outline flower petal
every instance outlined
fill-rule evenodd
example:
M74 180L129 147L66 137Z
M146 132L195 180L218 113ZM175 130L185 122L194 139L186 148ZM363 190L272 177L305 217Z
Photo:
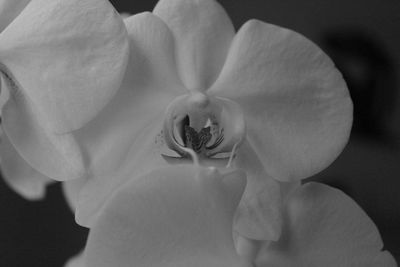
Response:
M251 146L246 140L239 149L233 164L234 167L245 170L247 175L247 184L246 188L235 215L234 228L237 233L247 238L257 240L271 240L276 241L279 237L281 233L282 221L282 216L281 212L282 206L282 201L279 183L273 179L268 175Z
M15 19L31 0L0 0L0 33Z
M179 73L186 87L190 90L206 90L216 80L225 60L230 45L235 33L232 23L225 11L215 0L160 0L154 9L154 13L166 22L166 23L172 31L176 41L176 57Z
M232 220L234 211L242 193L245 183L244 173L238 171L222 175L212 168L198 168L191 166L180 166L159 169L131 182L118 192L107 205L91 230L85 252L88 267L117 266L161 266L165 267L196 266L252 266L241 261L234 248L232 236Z
M126 30L120 17L108 1L104 0L89 0L85 1L75 0L66 1L62 0L49 1L45 0L32 0L19 15L0 35L0 61L13 75L20 86L20 92L12 92L16 94L21 93L24 99L28 99L33 108L34 114L45 129L59 133L65 133L79 128L93 118L111 99L120 85L126 66L128 51L128 44ZM18 105L22 105L26 102L20 101Z
M44 198L46 190L46 186L53 181L53 180L45 176L34 169L24 160L20 156L13 146L11 144L6 135L2 134L0 144L0 163L2 176L8 185L19 194L29 200L40 200Z
M233 42L221 74L208 93L229 98L238 102L244 111L248 130L248 140L270 175L279 180L286 181L302 179L318 172L330 164L342 150L348 139L352 120L352 103L345 82L330 59L314 44L299 34L292 31L258 21L252 20L244 25L237 34Z
M319 183L308 183L299 188L293 193L288 201L286 211L287 215L286 222L282 237L279 241L264 247L259 254L256 266L271 266L278 267L283 266L287 267L310 266L324 266L328 267L347 266L369 266L374 267L378 266L387 267L396 266L394 259L387 251L381 251L383 246L379 233L375 225L356 203L340 191Z

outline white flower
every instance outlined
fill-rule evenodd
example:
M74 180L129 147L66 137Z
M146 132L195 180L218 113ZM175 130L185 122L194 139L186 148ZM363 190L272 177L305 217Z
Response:
M281 212L282 198L278 182L298 181L319 172L331 163L341 151L348 140L352 119L352 103L344 81L332 62L316 45L298 33L259 21L251 20L241 27L236 35L232 23L222 7L215 1L174 1L165 0L158 3L153 13L143 13L125 19L131 46L130 60L122 86L108 106L91 122L73 133L88 159L90 173L79 195L76 214L77 221L84 226L90 226L103 205L116 189L127 181L158 167L171 164L163 155L168 149L184 156L182 149L185 145L174 133L181 131L181 138L186 134L182 120L173 120L188 113L189 125L199 133L207 121L217 124L217 131L208 145L212 146L218 138L223 127L224 141L202 158L209 160L208 164L221 166L211 155L221 152L236 152L232 167L247 170L248 184L235 219L235 229L245 236L253 239L276 240L280 234L282 223ZM202 108L202 99L210 104ZM200 101L199 107L195 107L196 98Z

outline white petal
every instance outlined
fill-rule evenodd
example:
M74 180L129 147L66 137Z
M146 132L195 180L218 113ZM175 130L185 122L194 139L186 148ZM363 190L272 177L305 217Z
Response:
M223 8L215 0L160 0L154 10L154 13L165 21L172 31L176 41L176 58L179 72L186 87L191 90L206 90L216 80L225 60L229 46L234 36L234 28L231 21Z
M11 144L6 135L2 134L0 142L0 167L2 176L8 185L23 197L30 200L39 200L44 198L46 190L46 186L53 181L53 180L36 171L26 161L21 158L16 150Z
M45 128L58 133L64 133L79 128L94 117L110 100L120 85L126 66L128 51L128 44L126 30L120 17L108 1L104 0L71 0L67 1L61 0L48 1L44 0L32 0L19 15L0 35L0 62L8 68L20 85L20 92L11 92L15 94L22 94L24 98L29 100L39 121Z
M245 170L247 177L247 183L246 188L235 215L234 228L240 235L250 239L259 240L272 240L276 241L279 237L281 233L282 223L282 216L281 212L282 206L282 199L279 185L264 169L262 164L259 160L253 149L246 140L240 147L234 161L234 167Z
M25 7L31 0L1 0L0 3L0 33L16 18Z
M284 181L298 180L316 173L328 166L342 150L348 139L352 120L352 103L345 82L330 59L314 44L299 34L276 26L253 20L247 23L240 29L233 42L221 74L208 93L229 98L239 103L244 111L245 115L249 141L267 170L274 178Z
M354 201L340 191L325 185L316 183L309 183L297 189L291 196L287 203L286 216L286 223L281 239L277 242L263 248L259 255L256 266L293 267L305 266L310 267L332 267L342 266L347 267L375 267L379 266L386 267L395 267L396 263L390 253L382 250L383 244L377 228L371 220Z
M128 184L116 194L108 204L90 232L85 253L88 267L131 266L173 267L200 266L217 267L252 266L241 261L234 249L232 237L232 220L234 211L243 191L245 180L241 171L223 175L214 170L189 166L180 166L156 170Z

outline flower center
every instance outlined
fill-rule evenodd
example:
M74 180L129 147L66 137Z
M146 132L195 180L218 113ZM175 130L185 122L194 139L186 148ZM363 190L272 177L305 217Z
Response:
M198 92L180 96L171 102L167 109L164 124L164 137L168 148L174 151L184 158L190 157L189 149L196 153L199 158L225 157L224 154L231 153L235 150L236 146L240 144L245 134L245 126L243 114L238 104L228 99L208 96L202 93Z

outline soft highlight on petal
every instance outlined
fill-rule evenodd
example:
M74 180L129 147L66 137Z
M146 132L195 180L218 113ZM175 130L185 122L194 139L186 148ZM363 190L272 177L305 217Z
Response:
M34 169L24 160L20 156L13 146L11 144L6 135L2 134L0 138L0 166L2 177L10 187L23 197L29 200L42 200L45 196L46 190L46 186L53 181L53 180L45 176Z
M126 31L121 18L107 0L89 0L85 1L75 0L66 1L62 0L49 1L45 0L32 0L19 15L0 35L0 61L13 75L20 86L20 93L29 100L34 109L34 114L39 122L44 128L57 133L65 133L79 128L93 118L111 99L120 85L125 69L128 56L128 43Z
M288 199L286 211L285 225L281 239L277 242L265 246L259 253L256 266L287 267L318 267L322 266L331 267L341 266L346 267L375 267L379 266L386 267L393 267L397 266L392 256L386 251L382 251L383 245L377 228L371 220L353 200L337 189L318 183L308 183L298 188Z
M245 183L244 173L240 172L221 174L214 169L189 166L171 167L156 170L128 184L116 194L103 211L90 233L85 253L88 267L131 266L175 267L198 266L220 267L243 266L250 267L250 263L244 263L236 253L233 245L231 225L234 211L242 193Z
M0 33L16 18L25 7L31 0L1 0L0 3Z
M163 20L164 20L173 33L176 43L176 55L178 70L184 84L190 90L198 90L203 91L208 89L218 76L225 60L230 45L235 33L232 23L222 6L216 1L212 0L160 0L156 6L153 12Z
M291 181L305 178L320 171L329 165L342 150L348 139L352 121L352 103L345 83L342 77L326 54L314 44L299 34L280 27L258 21L254 20L248 22L240 29L233 42L221 74L208 93L229 98L239 103L244 111L248 133L248 140L268 172L276 179L283 181Z

